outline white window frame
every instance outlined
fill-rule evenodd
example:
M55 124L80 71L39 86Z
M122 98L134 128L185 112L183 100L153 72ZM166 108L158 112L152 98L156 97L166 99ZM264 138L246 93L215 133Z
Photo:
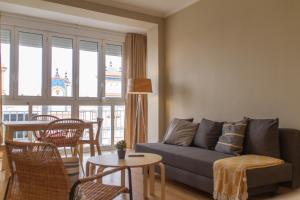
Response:
M122 92L120 98L114 97L105 97L105 44L111 44L120 45L122 48L122 55L124 55L124 48L125 34L116 32L81 26L30 17L2 13L1 28L9 30L11 34L10 63L10 80L9 95L3 97L3 105L27 105L28 107L29 117L31 117L32 111L32 106L39 105L71 105L71 113L72 117L79 117L79 106L111 106L111 145L114 145L114 114L115 106L121 105L125 105L126 77L126 71L122 58ZM20 31L23 32L42 34L43 38L42 79L41 96L18 96L18 73L19 65L18 61L19 49L19 44L18 35ZM73 61L72 84L72 97L61 97L51 96L51 72L52 68L51 57L51 51L52 45L51 40L52 36L68 38L73 39ZM98 86L97 97L79 97L79 44L80 40L86 41L97 42L98 44Z

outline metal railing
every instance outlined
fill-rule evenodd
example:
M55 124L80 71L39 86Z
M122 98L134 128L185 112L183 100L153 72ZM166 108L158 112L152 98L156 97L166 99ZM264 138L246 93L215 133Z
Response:
M124 130L125 110L125 106L106 106L105 105L106 109L101 108L101 106L94 106L98 109L86 110L79 110L79 118L85 120L92 121L96 121L98 116L104 119L101 130L100 141L101 146L112 146L112 140L114 144L119 141L124 139ZM29 119L29 115L28 111L24 111L13 109L7 110L3 109L3 121L25 121ZM33 110L30 116L41 114L48 114L56 116L60 118L71 118L71 111L59 111L55 110L55 111L48 110L41 112L41 110ZM26 141L30 139L27 131L19 131L13 134L14 139L17 140ZM83 137L88 139L88 130L85 130ZM96 133L97 128L95 125L94 129L94 133ZM112 116L114 116L112 123ZM112 125L114 126L112 129ZM114 107L114 109L111 108Z

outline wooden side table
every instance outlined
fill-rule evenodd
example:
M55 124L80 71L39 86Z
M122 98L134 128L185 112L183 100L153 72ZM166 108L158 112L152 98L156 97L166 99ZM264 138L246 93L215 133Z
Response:
M148 198L149 192L150 190L150 195L154 195L155 191L154 176L154 170L156 165L160 167L161 191L161 200L165 200L165 165L161 162L162 158L160 155L149 153L130 153L122 160L118 158L117 154L112 154L95 156L88 159L86 165L86 171L87 177L92 171L92 166L99 166L97 173L102 172L105 168L110 167L119 167L124 166L132 168L136 168L139 167L143 168L143 190L144 198ZM124 169L121 173L121 185L125 187L125 172ZM143 154L143 157L130 157L130 155L138 155Z

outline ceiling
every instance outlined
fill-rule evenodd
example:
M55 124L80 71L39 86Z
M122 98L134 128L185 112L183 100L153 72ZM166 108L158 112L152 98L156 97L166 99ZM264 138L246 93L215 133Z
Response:
M142 13L160 17L166 17L171 15L175 13L184 8L200 0L84 0L91 2L105 5L113 7L120 8L128 10Z
M38 0L0 0L0 12L11 13L28 16L34 17L43 18L60 22L66 22L71 24L80 25L114 31L126 33L128 32L132 32L144 34L150 29L154 26L154 24L126 18L106 14L73 7L62 5L58 5L54 3Z

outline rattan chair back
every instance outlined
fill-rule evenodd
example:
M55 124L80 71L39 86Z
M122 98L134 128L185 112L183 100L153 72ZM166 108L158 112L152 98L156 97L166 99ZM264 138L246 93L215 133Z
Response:
M65 200L69 198L70 187L70 183L62 162L60 155L56 147L52 144L40 143L33 143L15 142L9 141L11 142L6 142L6 146L9 163L12 174L8 195L8 199L19 200L50 200L54 199L59 200Z
M35 115L33 116L32 116L31 120L36 120L39 121L37 120L44 121L53 121L59 119L58 117L51 115Z
M31 117L31 120L38 121L53 121L59 119L58 117L51 115L35 115ZM36 131L32 132L34 133L34 136L37 141L41 141L41 135L42 135L44 130L38 130L40 131Z
M55 145L57 147L70 147L77 148L78 142L83 133L85 122L79 119L59 119L50 123L42 136L42 141L47 143L51 143Z

